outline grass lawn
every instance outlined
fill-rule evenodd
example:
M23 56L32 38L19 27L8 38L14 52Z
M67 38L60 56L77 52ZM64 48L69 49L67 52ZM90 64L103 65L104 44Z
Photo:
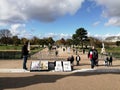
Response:
M22 46L15 46L11 45L5 46L6 45L1 45L0 47L0 51L4 51L5 49L5 51L10 50L21 50Z
M112 56L118 59L120 59L120 47L108 47L110 48L105 48L105 49L108 54L111 53L112 53ZM97 48L98 52L100 53L101 52L101 48Z

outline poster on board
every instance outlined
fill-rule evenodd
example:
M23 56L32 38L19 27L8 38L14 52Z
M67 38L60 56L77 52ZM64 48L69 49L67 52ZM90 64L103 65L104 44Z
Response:
M72 71L71 66L71 65L70 61L63 61L63 70L66 71Z
M46 60L41 60L40 63L40 70L48 70L48 61Z
M40 61L32 61L31 63L30 70L40 70Z
M63 71L62 62L63 61L56 61L55 71Z
M48 70L55 70L55 62L48 62Z

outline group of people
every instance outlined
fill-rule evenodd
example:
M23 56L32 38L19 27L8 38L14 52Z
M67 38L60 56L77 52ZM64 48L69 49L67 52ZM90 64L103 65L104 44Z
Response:
M66 61L70 61L72 66L74 61L74 56L72 55L66 59L68 60ZM75 59L76 59L76 65L77 65L81 64L79 63L81 59L81 58L78 54Z
M94 46L89 50L88 55L89 60L90 58L91 63L91 67L92 69L96 66L98 66L98 52L94 47ZM27 64L27 59L29 55L28 44L28 42L26 42L22 48L22 52L23 64L23 69L26 69L27 71L26 62ZM105 61L105 66L112 65L112 61L113 59L111 54L109 58L107 54L106 56ZM76 58L76 65L80 65L80 61L81 59L80 55L77 54L75 60ZM73 67L74 57L73 55L72 55L66 59L68 60L66 61L70 61L70 62ZM58 55L58 51L55 52L56 56Z
M88 55L89 60L90 58L91 63L91 67L92 69L96 66L98 66L98 51L93 47L89 50ZM80 65L80 61L81 59L80 55L77 54L75 59L76 61L76 65ZM66 61L70 61L72 66L74 61L74 56L72 55L66 59L68 60Z
M105 62L105 66L111 66L112 65L112 61L113 61L112 55L108 56L110 55L106 54Z
M91 67L93 70L94 66L98 66L98 52L93 46L92 49L89 50L88 54L88 58L90 58L91 63ZM112 66L112 60L113 62L112 54L112 52L110 55L106 54L106 56L104 60L105 62L105 66Z

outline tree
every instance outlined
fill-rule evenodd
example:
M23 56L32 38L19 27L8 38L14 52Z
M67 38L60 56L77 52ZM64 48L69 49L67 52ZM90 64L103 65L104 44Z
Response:
M44 39L40 39L39 44L42 45L43 48L45 44L45 40Z
M85 28L80 28L78 29L77 29L75 34L73 34L72 38L74 43L77 45L80 44L82 45L82 49L83 47L84 42L88 39L87 34L87 30L83 29Z
M30 43L31 41L31 44L36 45L38 45L40 41L41 40L37 37L35 36L31 39Z
M65 45L66 43L65 39L63 38L62 37L60 41L62 45Z
M53 45L55 41L54 41L52 37L49 37L47 41L48 41L49 44Z
M116 45L119 46L120 46L120 41L116 41Z
M73 40L71 39L67 39L66 42L67 45L70 46L73 44Z
M21 38L21 44L25 44L28 40L27 38Z
M98 39L94 37L89 37L89 45L92 46L98 47L102 47L102 42Z
M20 44L20 38L19 40L18 36L13 36L12 39L14 45L16 45Z
M55 41L54 41L52 37L48 37L50 38L45 38L43 39L44 43L44 44L48 46L49 45L53 45Z
M9 41L9 39L12 35L10 31L11 30L5 29L1 29L0 32L1 43L4 44L6 44L7 45Z

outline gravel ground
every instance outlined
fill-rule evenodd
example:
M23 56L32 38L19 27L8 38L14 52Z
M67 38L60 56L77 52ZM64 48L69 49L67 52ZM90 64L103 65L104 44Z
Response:
M90 68L90 62L88 58L87 57L87 53L85 54L79 53L79 54L81 57L80 65L78 66L76 66L76 62L74 60L74 71L70 72L50 72L52 71L46 72L12 72L14 73L6 72L0 72L0 90L40 90L120 90L120 60L115 60L113 61L113 65L108 67L104 66L104 60L102 59L100 59L99 64L99 66L92 70ZM22 70L22 60L0 60L0 70L6 69L7 70L11 69L18 70ZM56 58L64 56L64 61L68 56L72 55L77 56L73 54L75 53L69 52L71 53L65 52L63 52L62 49L59 49L59 56ZM29 59L27 63L28 69L30 69L30 65L33 60L34 59ZM38 57L40 53L38 53L37 55ZM52 59L48 61L54 61ZM48 50L44 50L44 52L46 51ZM35 58L34 60L36 60Z

